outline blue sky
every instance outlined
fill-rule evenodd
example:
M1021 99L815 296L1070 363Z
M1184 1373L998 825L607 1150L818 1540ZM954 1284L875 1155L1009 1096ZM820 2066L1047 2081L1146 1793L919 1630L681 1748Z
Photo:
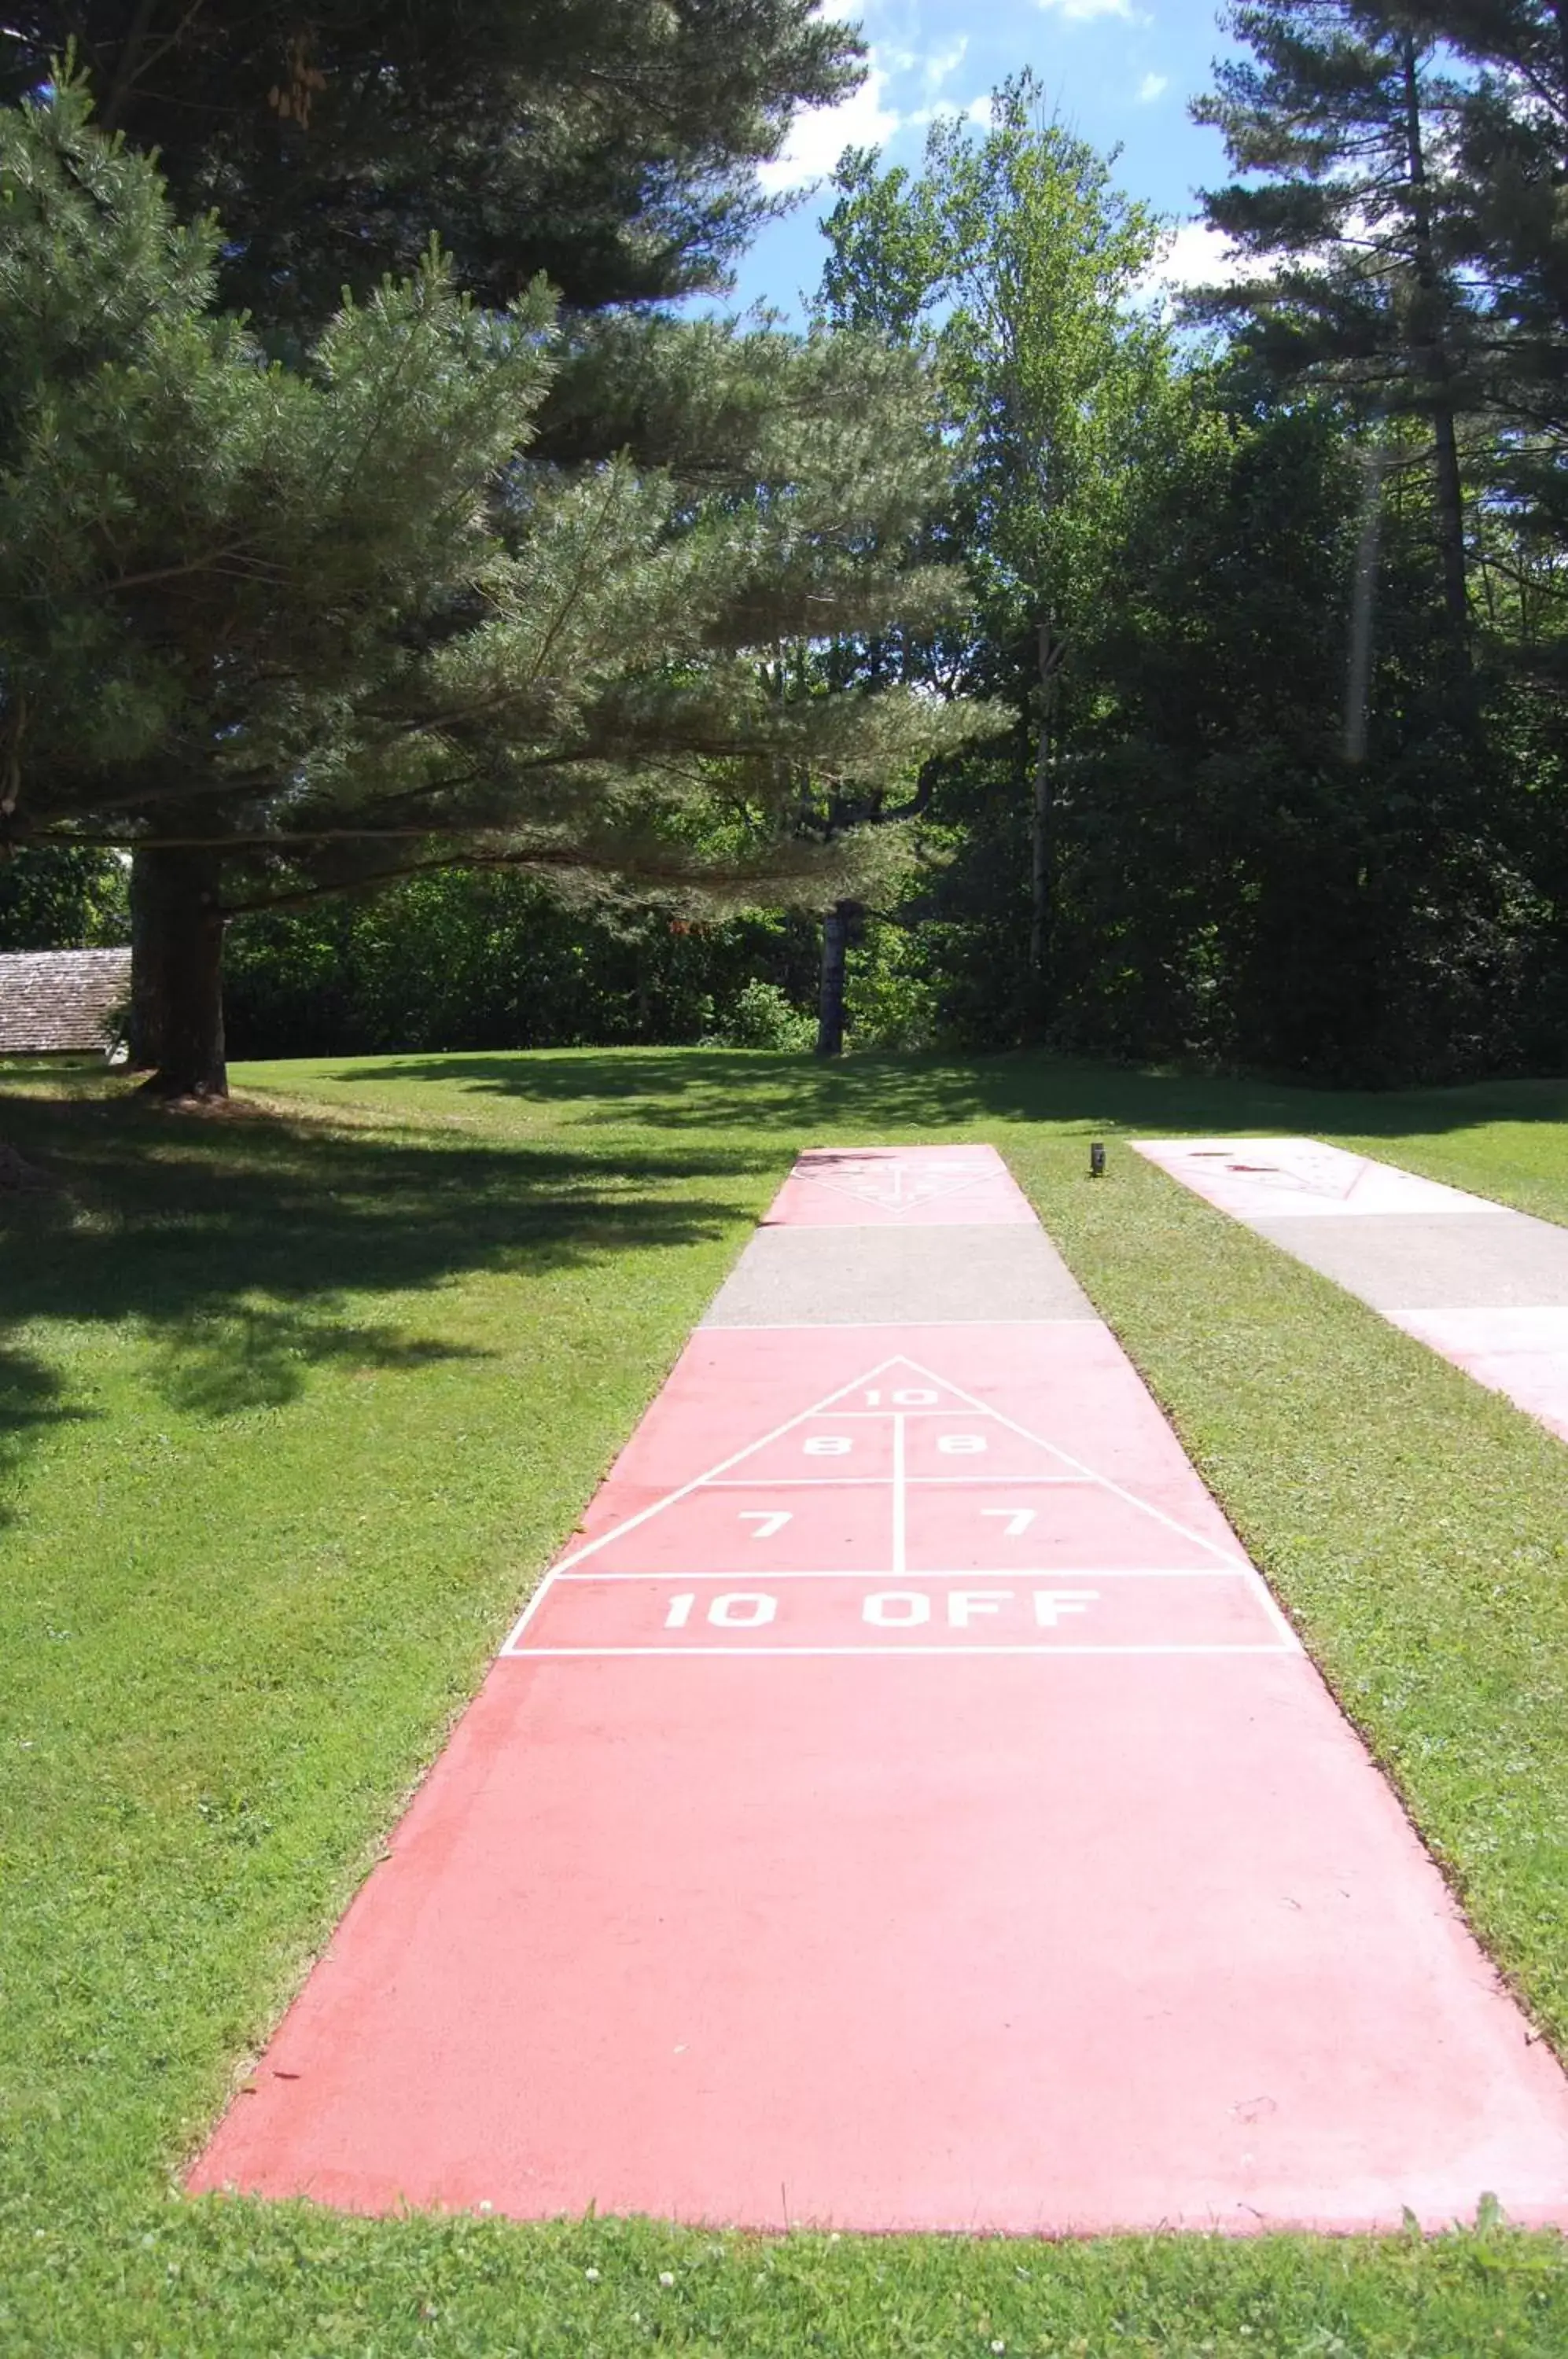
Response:
M802 191L803 201L790 217L764 232L741 265L735 300L744 306L763 300L798 318L801 293L815 288L824 251L815 224L826 197L812 193L847 145L880 147L887 161L916 165L933 108L984 115L990 88L1024 65L1034 69L1063 124L1103 152L1121 147L1116 176L1124 189L1189 227L1179 232L1167 269L1173 282L1217 277L1215 243L1192 220L1195 189L1228 177L1218 136L1189 122L1187 101L1209 86L1212 60L1228 47L1217 25L1214 0L841 0L825 13L859 20L870 47L871 73L864 88L838 109L819 111L800 120L786 153L762 175L771 191Z

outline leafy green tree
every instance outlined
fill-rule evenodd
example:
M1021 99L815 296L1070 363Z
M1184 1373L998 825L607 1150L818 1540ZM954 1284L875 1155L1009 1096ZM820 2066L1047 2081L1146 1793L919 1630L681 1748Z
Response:
M754 166L777 152L798 109L833 102L863 76L862 46L850 28L794 0L468 0L438 14L382 0L325 0L302 20L297 7L221 0L43 0L11 12L0 35L0 96L41 95L68 49L107 129L156 157L183 214L216 207L228 232L215 257L218 302L245 308L267 350L298 364L346 291L363 305L388 277L413 274L439 235L454 287L504 310L545 275L572 311L717 288L754 229L785 202L760 194ZM157 956L160 882L136 853L137 973ZM576 457L611 458L623 446L577 404L572 419ZM536 414L530 429L539 456L551 421Z
M1562 201L1568 187L1568 18L1556 0L1410 0L1408 21L1428 45L1442 44L1465 61L1465 71L1450 87L1447 110L1454 213L1453 234L1463 258L1480 272L1485 315L1487 387L1500 408L1518 408L1522 422L1563 422L1562 349L1568 333L1568 236Z
M1072 1045L1127 1054L1179 1056L1368 1084L1494 1071L1519 1056L1553 921L1543 891L1551 842L1563 829L1542 773L1516 759L1493 709L1482 734L1433 715L1429 685L1449 646L1445 615L1431 595L1430 508L1419 482L1402 473L1392 480L1376 564L1366 735L1359 760L1346 759L1345 716L1353 592L1361 553L1365 481L1360 441L1332 401L1270 395L1244 361L1192 376L1192 427L1151 459L1129 543L1119 625L1096 648L1097 723L1086 745L1062 879L1065 993L1059 1032Z
M55 847L25 852L0 862L0 951L112 947L124 943L128 919L125 865L120 859L103 852Z
M838 172L839 200L824 226L832 249L821 287L824 317L932 342L948 417L964 453L951 531L964 553L988 649L979 677L1014 701L1018 750L1028 752L1028 969L1037 1018L1049 1003L1054 869L1061 808L1072 754L1073 673L1116 594L1126 499L1158 420L1170 374L1166 335L1157 318L1131 301L1161 239L1156 217L1114 190L1107 164L1046 114L1038 83L1026 74L996 93L989 129L977 136L953 117L933 124L920 175L881 171L872 154L849 155Z
M918 365L872 340L649 321L614 341L618 393L662 439L662 462L538 460L529 444L556 367L557 336L545 290L495 316L456 294L442 259L341 310L296 369L266 361L241 322L213 310L218 229L178 224L150 163L94 133L80 89L0 119L0 833L14 840L136 845L136 1033L168 1090L222 1091L221 942L227 917L464 860L716 901L833 897L866 863L857 838L822 847L800 824L801 793L855 792L973 734L982 716L898 687L774 693L758 659L788 637L881 630L937 614L954 584L919 559L920 525L948 470ZM566 373L583 395L604 353L586 349Z
M822 297L833 315L939 340L950 424L964 451L950 526L979 589L973 633L953 651L965 687L1006 692L1018 718L1009 740L964 749L942 766L921 832L939 865L899 906L898 1023L981 1045L1017 1035L1017 1000L1008 985L1019 871L1031 853L1018 825L1023 769L1040 778L1041 699L1024 660L1031 583L1070 584L1074 631L1059 679L1051 818L1051 1034L1063 1044L1101 1053L1181 1056L1369 1082L1492 1071L1552 1035L1552 948L1563 869L1561 766L1542 756L1540 707L1500 685L1494 667L1455 696L1453 622L1432 560L1432 421L1422 399L1383 398L1306 308L1249 312L1225 366L1149 342L1123 355L1115 310L1087 311L1112 359L1075 377L1045 323L1074 317L1064 302L1028 310L1011 277L1006 315L936 284L941 218L930 180L847 159ZM1040 417L1058 382L1076 415L1040 442L1068 483L1085 383L1103 387L1105 429L1083 495L1058 516L1013 457L1008 432L1024 409L1004 366L975 367L971 305L1005 355L1002 325L1022 318L1043 357ZM1509 503L1487 500L1480 468L1465 523L1482 598L1503 636L1540 619L1551 592Z
M0 31L0 100L41 95L70 47L106 128L157 157L182 216L217 210L230 234L217 264L222 303L248 309L264 330L310 337L334 313L343 288L364 299L388 276L412 275L435 234L451 257L456 283L494 310L514 303L542 272L570 307L664 299L715 286L775 201L759 193L754 166L777 152L798 109L833 102L862 78L862 46L852 30L799 0L462 0L439 9L394 0L20 0Z
M791 1006L809 992L815 964L813 929L808 919L758 911L710 922L677 916L665 908L563 897L553 883L519 871L450 869L411 877L372 896L332 896L296 908L241 918L231 929L225 961L228 1024L235 1053L251 1057L691 1042L714 1037L733 1046L789 1046L789 1026L804 1022ZM764 1037L769 1006L779 1017L774 1038Z

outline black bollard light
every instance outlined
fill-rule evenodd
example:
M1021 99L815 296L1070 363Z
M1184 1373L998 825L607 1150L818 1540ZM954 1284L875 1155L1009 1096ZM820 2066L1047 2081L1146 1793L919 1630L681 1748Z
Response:
M1093 1141L1090 1147L1090 1176L1096 1179L1105 1176L1105 1149L1102 1141Z

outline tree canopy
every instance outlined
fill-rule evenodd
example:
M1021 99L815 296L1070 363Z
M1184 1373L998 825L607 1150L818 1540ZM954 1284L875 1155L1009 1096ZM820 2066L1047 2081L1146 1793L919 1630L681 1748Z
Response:
M662 299L716 286L775 203L758 190L754 166L778 152L796 111L841 98L864 74L859 37L802 0L454 0L438 10L395 0L317 0L309 11L267 0L23 0L0 29L0 100L40 95L69 52L96 105L102 128L158 157L178 213L187 219L214 210L226 225L217 285L224 306L248 309L266 330L310 333L332 316L345 285L357 297L417 269L433 234L440 238L458 284L495 310L509 306L543 273L571 308Z
M1 662L7 686L7 766L0 824L13 840L121 843L166 859L157 882L157 931L178 934L177 902L199 901L213 931L226 913L408 872L453 856L704 893L832 891L857 848L824 845L802 820L822 790L874 777L887 788L985 717L897 684L784 694L762 660L785 642L929 620L953 601L954 582L921 559L918 535L948 469L918 365L875 341L656 320L568 346L542 284L503 314L475 305L433 248L417 276L344 306L294 367L268 360L239 319L214 308L218 227L179 223L149 161L96 134L77 87L0 121L0 195L11 229L0 266ZM534 426L558 374L570 401L604 367L663 461L536 459ZM177 996L193 996L196 971L183 951Z
M45 90L52 17L16 20L0 179L0 831L20 848L0 908L8 937L112 924L127 850L142 1046L187 1080L220 1071L211 1015L224 925L237 929L246 1045L477 1038L797 1038L821 980L822 1041L1020 1043L1376 1082L1559 1062L1568 1049L1568 68L1549 0L1247 0L1226 19L1240 41L1196 110L1228 143L1233 173L1205 201L1241 267L1179 315L1157 293L1163 228L1018 75L981 121L938 120L917 169L854 151L839 166L811 329L684 318L648 297L713 283L762 210L751 169L790 120L860 71L855 40L804 8L539 6L465 14L473 55L430 60L428 22L329 7L303 51L279 16L147 6L82 13L87 82L124 116L118 147L85 119L86 87ZM659 78L727 27L709 103ZM257 76L226 112L200 72L243 53ZM394 951L402 930L423 963L423 998ZM147 151L169 103L167 182Z

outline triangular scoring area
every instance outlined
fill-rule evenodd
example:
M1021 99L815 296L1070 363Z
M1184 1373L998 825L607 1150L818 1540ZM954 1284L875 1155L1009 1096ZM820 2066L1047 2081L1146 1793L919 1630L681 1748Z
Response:
M566 1555L549 1576L779 1570L879 1575L918 1563L935 1571L1018 1560L999 1543L1026 1512L1029 1544L1021 1560L1056 1566L1075 1557L1106 1565L1246 1568L1243 1558L907 1355L895 1353Z
M842 1524L846 1495L859 1493L883 1526L893 1473L890 1448L892 1419L870 1405L869 1398L910 1364L895 1355L868 1368L863 1375L831 1392L637 1512L570 1551L552 1570L563 1575L593 1562L603 1569L639 1570L649 1562L640 1537L672 1522L691 1544L691 1563L701 1568L721 1526L737 1527L724 1542L726 1552L746 1536L739 1519L755 1502L757 1515L789 1513L798 1537L812 1495L838 1495ZM837 1549L830 1560L852 1570L857 1560ZM667 1558L670 1540L660 1533L657 1554ZM623 1544L637 1538L635 1560L626 1558ZM860 1560L870 1570L880 1559L875 1551Z
M840 1571L854 1575L883 1571L891 1563L892 1476L833 1478L838 1451L800 1451L800 1462L811 1472L798 1486L770 1476L762 1463L767 1454L789 1440L851 1439L877 1420L852 1414L866 1406L862 1397L907 1363L891 1357L832 1392L562 1557L542 1580L502 1648L503 1656L523 1654L525 1634L539 1622L557 1582L670 1578L681 1574L751 1576Z
M907 1361L913 1384L899 1388L907 1395L921 1382L941 1392L940 1405L931 1415L908 1417L900 1451L906 1480L906 1562L911 1571L1057 1571L1068 1565L1108 1571L1251 1571L1236 1548L1190 1525L993 1406Z
M964 1163L950 1162L939 1167L915 1164L894 1158L834 1158L831 1164L816 1164L804 1157L793 1167L790 1178L811 1181L826 1189L893 1213L906 1212L1005 1176L999 1166L979 1159Z
M1343 1158L1353 1165L1346 1178L1340 1158L1300 1154L1272 1162L1243 1159L1235 1147L1223 1149L1192 1149L1188 1159L1193 1162L1219 1161L1225 1175L1250 1180L1260 1187L1294 1194L1310 1194L1338 1201L1346 1201L1364 1179L1367 1167L1366 1158ZM1261 1147L1252 1151L1260 1157L1266 1150Z

